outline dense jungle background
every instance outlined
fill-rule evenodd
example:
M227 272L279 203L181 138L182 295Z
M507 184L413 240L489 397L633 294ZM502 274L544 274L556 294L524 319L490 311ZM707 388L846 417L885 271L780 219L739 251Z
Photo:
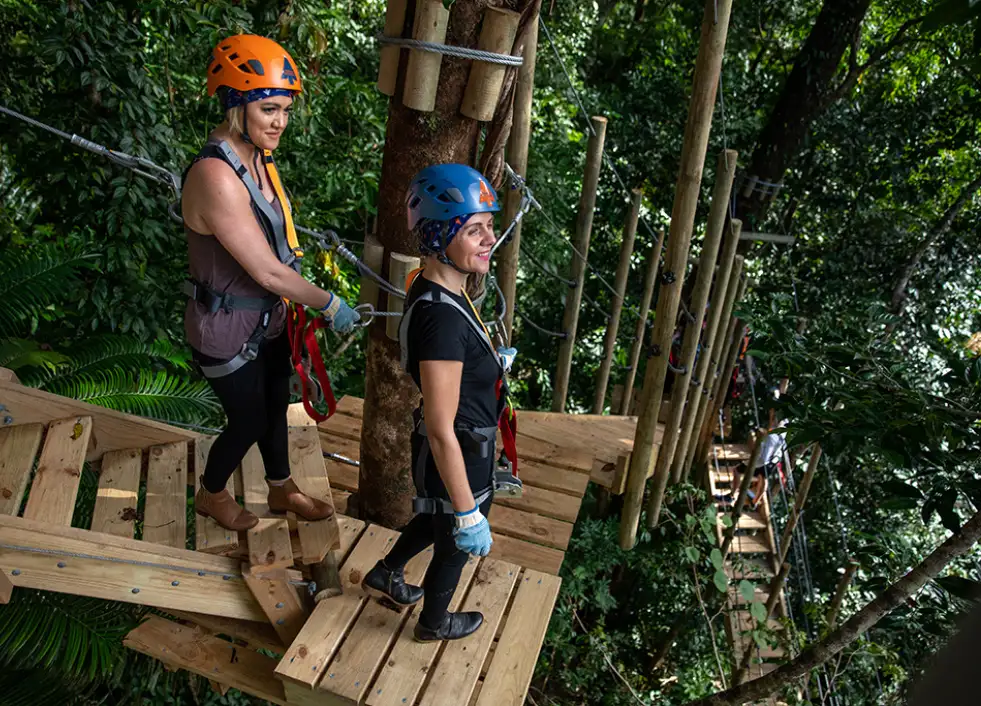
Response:
M792 383L777 412L790 419L790 446L821 441L826 461L812 491L806 516L813 590L793 638L801 645L820 636L825 609L848 558L861 564L843 615L864 605L976 512L981 498L981 342L981 13L981 4L962 0L758 0L735 3L696 228L703 228L716 156L725 145L739 151L740 172L781 187L744 196L738 180L734 208L747 231L796 236L794 245L754 244L745 251L753 285L741 313L751 328L755 373L734 405L732 435L743 438L772 404L769 390L785 375ZM372 231L389 100L375 89L384 3L379 0L67 2L0 0L0 103L62 129L182 171L222 115L204 89L204 63L219 37L247 31L276 38L297 58L306 89L276 157L301 224L332 228L355 243ZM221 409L191 365L182 330L184 237L167 215L168 190L26 124L0 116L0 366L13 368L25 384L144 416L206 426L221 425ZM524 223L522 264L517 307L545 330L561 329L563 283L540 270L567 271L590 114L608 116L607 153L623 184L607 165L602 172L590 263L612 280L626 209L623 185L644 190L644 214L628 289L627 306L638 307L646 253L671 212L703 5L693 0L545 0L538 59L528 182L554 224L533 212ZM698 608L701 594L713 591L703 493L690 485L672 488L665 522L629 553L616 549L616 512L587 500L563 568L563 587L528 701L537 704L681 704L720 690L720 618ZM235 691L220 697L205 682L123 650L120 637L141 619L137 607L21 590L0 611L0 704L257 704ZM974 552L848 647L803 693L788 687L787 702L806 692L813 703L898 704L979 593L979 554ZM611 296L596 276L588 276L577 349L570 391L572 408L589 409ZM522 408L549 407L556 341L518 319L515 393ZM327 334L328 362L336 394L363 395L363 338L331 358L344 339ZM351 300L357 297L358 277L345 263L319 252L305 262L305 274ZM628 309L611 385L622 380L635 319ZM81 492L93 497L98 478L87 472Z

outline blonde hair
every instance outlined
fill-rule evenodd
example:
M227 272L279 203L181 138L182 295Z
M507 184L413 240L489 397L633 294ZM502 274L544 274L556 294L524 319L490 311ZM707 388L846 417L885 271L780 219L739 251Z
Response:
M245 106L244 105L231 108L226 111L226 120L229 126L230 130L233 134L242 134L244 131L244 126Z

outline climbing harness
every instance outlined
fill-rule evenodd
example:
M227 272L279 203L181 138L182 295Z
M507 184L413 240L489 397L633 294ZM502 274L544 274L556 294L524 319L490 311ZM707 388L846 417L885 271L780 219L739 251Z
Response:
M455 427L456 433L464 453L479 458L487 458L495 453L497 430L501 432L503 452L498 458L491 485L476 495L477 506L493 492L512 497L521 497L523 486L518 476L518 463L516 443L517 414L506 392L506 373L503 361L495 348L491 335L481 319L474 304L464 291L464 297L469 306L472 316L454 299L441 296L438 292L426 291L418 296L405 310L399 328L400 360L402 369L408 373L408 335L413 313L418 303L425 302L446 304L457 310L490 353L500 369L500 374L495 391L499 401L503 400L503 409L496 427L479 428ZM414 411L414 432L423 439L413 470L413 477L418 495L413 500L413 511L424 514L450 513L454 511L449 501L428 496L425 489L425 472L430 450L422 405ZM406 287L407 293L415 279L422 271L420 267L407 276Z

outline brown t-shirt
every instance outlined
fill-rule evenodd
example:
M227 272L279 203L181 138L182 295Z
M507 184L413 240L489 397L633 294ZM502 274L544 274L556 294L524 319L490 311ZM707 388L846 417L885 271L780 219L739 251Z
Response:
M227 360L238 354L259 323L262 313L258 311L233 310L228 312L220 310L212 314L201 304L189 299L185 311L185 331L189 344L197 351L213 358ZM214 235L202 235L185 226L185 232L188 244L189 271L191 278L210 287L216 291L240 296L261 298L271 294L258 284L221 244ZM266 337L273 338L282 332L285 322L285 306L281 301L273 311ZM282 206L275 197L271 203L275 211L282 217Z

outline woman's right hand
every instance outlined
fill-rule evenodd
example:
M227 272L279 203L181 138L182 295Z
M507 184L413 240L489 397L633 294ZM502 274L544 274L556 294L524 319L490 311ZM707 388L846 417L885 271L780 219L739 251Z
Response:
M454 513L456 527L453 532L456 545L459 550L477 556L487 556L493 543L489 523L476 505L471 511Z
M330 322L331 328L338 333L344 334L352 330L355 324L359 322L361 315L343 300L339 300L340 304L338 311L331 317Z

